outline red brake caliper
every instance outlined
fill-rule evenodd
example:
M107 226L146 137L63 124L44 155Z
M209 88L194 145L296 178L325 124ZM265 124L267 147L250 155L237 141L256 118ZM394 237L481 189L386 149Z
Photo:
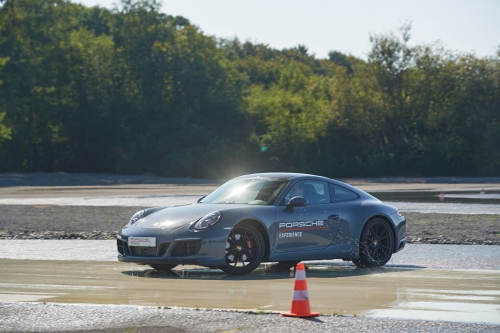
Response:
M248 241L247 243L246 241L247 247L248 248L253 248L253 244L252 241ZM246 259L250 259L253 255L253 250L250 250L248 253L248 258ZM245 237L245 240L250 238L247 234Z

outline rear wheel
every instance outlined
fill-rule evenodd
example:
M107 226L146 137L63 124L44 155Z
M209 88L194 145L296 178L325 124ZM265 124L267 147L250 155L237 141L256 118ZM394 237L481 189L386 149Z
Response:
M265 251L265 245L263 237L257 229L248 223L244 223L232 229L228 237L226 244L225 264L221 269L228 274L237 275L241 275L249 273L256 269L263 259Z
M169 271L179 265L176 264L151 264L150 266L154 269L158 271Z
M353 260L354 264L359 267L379 267L384 265L391 259L394 248L394 236L388 222L381 218L374 218L366 224L361 234L360 241L360 251L358 260Z

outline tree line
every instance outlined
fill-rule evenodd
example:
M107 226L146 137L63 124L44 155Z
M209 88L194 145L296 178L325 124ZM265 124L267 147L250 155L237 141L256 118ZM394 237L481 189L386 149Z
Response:
M224 178L249 172L272 171L308 172L333 177L403 176L500 176L500 52L487 58L449 51L438 45L410 46L411 26L405 23L396 33L370 36L372 46L368 58L364 59L332 51L327 59L319 59L303 45L288 49L278 50L263 44L220 39L205 34L186 19L160 13L157 0L124 0L113 10L85 6L62 0L3 0L0 10L0 172L32 171L101 172L133 174L151 172L158 175Z

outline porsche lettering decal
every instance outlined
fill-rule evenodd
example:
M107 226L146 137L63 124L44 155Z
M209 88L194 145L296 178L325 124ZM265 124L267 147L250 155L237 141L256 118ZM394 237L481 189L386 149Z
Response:
M321 220L314 220L316 221L285 222L279 223L279 227L280 231L284 229L288 231L295 230L309 230L328 229L329 227L323 223L325 222Z

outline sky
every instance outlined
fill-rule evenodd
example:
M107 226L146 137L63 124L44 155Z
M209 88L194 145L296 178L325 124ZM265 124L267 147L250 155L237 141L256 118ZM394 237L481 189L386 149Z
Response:
M175 16L183 16L205 33L220 38L237 38L265 44L278 49L294 47L300 44L307 46L309 53L325 59L330 51L337 51L363 58L366 58L370 50L370 34L387 34L395 31L404 23L411 21L412 25L410 45L433 44L437 43L449 50L462 53L473 53L481 57L494 56L500 48L500 0L308 0L163 0L162 12ZM103 7L112 8L115 0L71 0L89 6L99 5Z

